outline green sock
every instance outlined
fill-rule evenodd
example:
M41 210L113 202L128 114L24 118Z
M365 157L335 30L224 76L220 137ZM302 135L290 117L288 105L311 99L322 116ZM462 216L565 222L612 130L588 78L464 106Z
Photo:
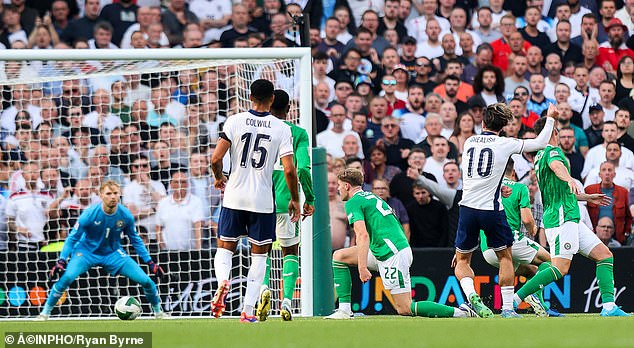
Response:
M351 303L351 296L352 282L350 273L348 265L344 263L337 261L332 261L334 283L336 292L338 298L340 303Z
M528 296L535 293L546 285L547 285L562 278L562 275L556 267L551 266L547 268L540 271L532 278L521 288L517 291L516 295L523 300Z
M269 281L271 268L271 264L270 255L269 255L266 260L266 269L264 277L263 282L262 284L267 287L269 286Z
M614 302L614 286L613 263L614 261L612 257L602 260L597 262L596 273L599 288L601 295L602 302L605 303Z
M541 303L547 311L551 309L549 306L545 301L543 297L543 288L540 288L535 294L538 298ZM538 266L538 271L539 272L550 267L551 266L551 262L544 262Z
M420 316L434 318L445 318L454 316L454 309L455 308L440 304L430 301L421 301L417 302L412 302L411 307L412 316Z
M284 299L292 300L296 282L298 277L299 267L299 257L296 255L288 255L283 258L283 270L282 274L283 278L283 285L284 289L283 294Z

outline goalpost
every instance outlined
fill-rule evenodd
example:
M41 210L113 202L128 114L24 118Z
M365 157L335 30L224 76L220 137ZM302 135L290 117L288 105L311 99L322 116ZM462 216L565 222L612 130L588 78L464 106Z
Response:
M18 226L31 219L44 219L41 212L52 211L51 219L41 222L46 226L31 234L31 239L5 232L0 225L0 319L28 318L38 314L53 283L47 273L57 260L61 242L83 208L98 201L94 191L105 176L122 182L122 203L133 207L138 229L153 257L170 275L158 285L163 308L178 317L210 317L210 302L217 285L213 268L214 238L221 197L211 182L210 157L225 117L249 109L249 84L257 78L267 78L291 97L290 121L306 129L312 146L312 70L310 48L238 49L55 50L4 50L0 56L0 87L2 91L1 139L4 147L3 161L10 166L9 195L26 187L20 169L21 163L36 161L41 167L37 188L51 193L50 199L44 198L32 209L24 202L16 202L16 195L0 201L0 220L12 216ZM123 295L136 296L143 304L145 314L151 312L139 286L120 276L110 276L101 268L91 270L73 282L52 313L52 318L113 318L113 304ZM203 213L190 215L203 217L200 240L188 234L184 243L164 229L160 245L156 226L166 222L155 210L162 198L170 195L169 176L178 171L187 172L189 179L189 194L198 196L204 204ZM312 218L301 222L300 273L293 301L295 314L313 316L313 251ZM234 254L231 291L227 299L227 316L239 316L246 285L249 252L245 242ZM271 264L272 314L278 314L281 301L281 251L274 247ZM45 206L60 196L72 181L75 191L53 210ZM142 169L144 160L150 163L149 174ZM136 260L135 251L126 243L125 247Z

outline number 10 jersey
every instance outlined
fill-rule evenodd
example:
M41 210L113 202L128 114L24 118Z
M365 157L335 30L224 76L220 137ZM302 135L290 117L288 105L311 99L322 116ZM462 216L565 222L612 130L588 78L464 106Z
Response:
M272 174L275 164L280 158L293 154L292 139L291 131L289 126L269 113L263 113L251 110L233 115L226 120L220 136L231 143L230 153L231 161L231 168L223 199L223 207L259 213L271 213L275 211Z
M525 141L513 138L501 137L489 132L484 132L480 135L472 136L465 142L461 166L463 181L463 196L459 205L479 210L494 211L503 210L500 192L501 185L507 163L512 154L522 153Z

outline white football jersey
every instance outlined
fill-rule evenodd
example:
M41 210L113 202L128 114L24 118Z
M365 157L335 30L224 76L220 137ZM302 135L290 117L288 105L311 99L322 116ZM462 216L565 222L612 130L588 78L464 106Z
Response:
M500 189L506 166L511 155L523 152L524 141L519 139L502 137L483 131L483 134L470 137L464 144L461 167L463 182L463 196L460 205L479 210L502 210Z
M293 154L292 139L290 127L282 121L268 113L261 113L252 110L228 117L220 137L231 142L230 152L231 160L231 170L224 194L223 207L260 213L271 213L275 211L273 191L272 173L275 165L279 158Z

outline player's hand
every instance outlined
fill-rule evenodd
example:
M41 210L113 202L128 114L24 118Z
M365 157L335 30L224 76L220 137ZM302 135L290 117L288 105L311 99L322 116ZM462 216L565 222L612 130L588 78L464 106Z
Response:
M451 263L451 268L455 268L457 264L457 259L455 254L454 253Z
M222 175L221 177L215 179L214 185L216 189L223 190L224 190L227 180L226 176Z
M528 233L530 237L534 237L537 233L538 229L536 225L535 228L533 230L529 231L527 230Z
M550 104L546 113L547 117L551 117L556 120L558 120L559 116L559 112L555 106L556 105Z
M54 276L59 274L60 277L65 271L67 264L66 260L62 259L59 259L56 264L57 265L53 266L50 272L50 277L53 278Z
M160 278L165 275L165 273L163 269L157 264L152 260L150 260L147 264L149 268L151 273L153 274L158 278Z
M590 194L587 200L588 202L601 206L610 206L612 202L612 198L604 194Z
M305 220L306 217L311 216L313 215L314 211L314 205L306 203L305 202L303 206L302 221Z
M359 274L360 280L364 283L368 281L372 278L372 275L370 271L369 271L366 266L365 268L359 268Z
M512 188L508 186L504 185L501 188L501 193L503 198L508 198L512 193Z
M293 200L289 201L288 209L291 222L295 223L295 222L299 221L300 213L300 207L298 202Z
M580 194L581 192L579 188L576 184L574 180L570 180L569 182L568 180L568 185L570 189L570 192L576 195Z

